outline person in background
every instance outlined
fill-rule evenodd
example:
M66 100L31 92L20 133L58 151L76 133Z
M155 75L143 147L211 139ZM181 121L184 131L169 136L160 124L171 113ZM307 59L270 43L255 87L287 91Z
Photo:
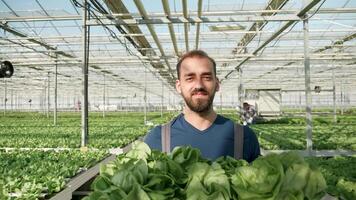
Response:
M150 148L170 152L174 147L188 145L192 147L200 149L202 156L207 159L214 160L221 156L234 156L234 144L240 144L236 142L238 137L234 137L236 133L234 130L234 122L218 114L214 111L212 106L215 94L220 89L220 84L216 72L216 62L203 51L199 50L194 50L186 53L180 58L176 67L178 79L175 84L177 92L181 95L185 102L183 112L169 123L162 126L157 126L150 131L144 138L144 142L148 144ZM237 142L241 142L241 157L250 163L260 155L260 149L258 140L253 131L249 127L240 125L243 138ZM169 131L168 137L166 134L167 127Z
M244 127L245 126L253 123L257 112L256 111L253 106L246 102L244 102L243 105L243 111L241 116Z

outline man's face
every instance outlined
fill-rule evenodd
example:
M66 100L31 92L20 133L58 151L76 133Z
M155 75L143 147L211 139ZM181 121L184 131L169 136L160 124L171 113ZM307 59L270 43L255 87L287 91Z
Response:
M180 79L176 81L176 87L177 91L181 94L184 99L186 104L189 108L191 110L195 112L200 113L208 112L211 108L214 98L215 92L219 90L219 82L214 73L213 64L210 60L206 58L196 57L188 57L181 63L180 72Z

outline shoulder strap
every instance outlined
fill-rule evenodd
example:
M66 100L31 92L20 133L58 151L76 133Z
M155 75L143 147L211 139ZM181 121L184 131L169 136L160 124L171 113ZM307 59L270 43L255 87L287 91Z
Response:
M171 126L172 122L171 121L161 126L161 140L162 148L162 152L166 153L170 153L170 145L171 139L170 135L171 131Z
M244 133L243 126L235 123L234 126L234 158L237 159L243 159L243 143Z

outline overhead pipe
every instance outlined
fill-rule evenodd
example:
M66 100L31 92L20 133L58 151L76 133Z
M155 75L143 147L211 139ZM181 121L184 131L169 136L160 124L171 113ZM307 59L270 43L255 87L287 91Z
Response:
M176 55L179 56L179 53L176 39L174 30L173 25L172 23L168 23L169 32L171 37L172 42ZM170 8L169 5L168 0L162 0L162 4L164 9L165 14L168 19L171 18Z
M189 51L189 45L188 30L188 23L184 23L184 29L185 41L186 51ZM186 20L188 20L187 2L186 0L182 0L183 8L183 15Z
M200 28L200 22L197 22L196 25L196 40L195 49L198 49L199 48L199 44ZM202 0L199 0L198 3L198 9L197 16L200 20L201 17L202 11Z
M146 24L157 46L160 52L162 57L163 57L166 64L168 68L169 72L169 73L172 77L174 80L174 76L172 73L172 69L168 60L169 59L167 59L161 44L158 38L153 26L150 24ZM139 11L142 16L143 19L149 19L148 15L141 1L142 0L134 0L135 4Z

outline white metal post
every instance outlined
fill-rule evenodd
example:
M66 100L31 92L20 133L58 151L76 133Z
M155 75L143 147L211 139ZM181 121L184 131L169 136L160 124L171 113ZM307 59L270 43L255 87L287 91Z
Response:
M163 116L163 105L164 91L164 85L162 81L162 85L161 98L161 119Z
M103 85L104 83L103 88L103 118L105 118L106 103L106 85L104 84L106 84L105 80L106 82L105 77L105 73L103 76L104 80Z
M308 16L306 15L305 14L303 22L304 42L304 57L305 77L305 86L306 106L306 123L307 121L306 130L306 138L307 146L306 148L310 156L312 153L312 106L312 102L310 84L310 67L309 46L309 29Z
M6 111L7 97L7 83L5 78L3 78L4 82L4 117L6 115Z
M17 91L16 93L16 110L20 109L19 108L19 97Z
M238 104L239 112L241 115L242 111L242 92L243 88L242 81L242 69L240 68L239 67L238 74L239 83L238 88Z
M89 47L88 40L89 40L88 35L88 26L86 25L87 19L88 10L87 9L87 0L83 0L83 5L82 32L82 38L83 56L82 60L83 66L82 70L83 74L83 82L82 99L81 110L82 108L81 125L82 133L81 142L81 146L83 147L87 146L88 142L88 45Z
M13 89L11 89L11 111L13 111Z
M50 104L50 72L48 72L47 77L47 118L49 118Z
M333 109L334 123L338 122L337 121L336 101L336 93L335 78L335 73L333 68L332 72L333 88Z
M57 55L55 52L54 56L55 54L55 66L54 81L54 124L56 127L57 123L57 97L58 99L57 94L57 67L58 69L57 60Z
M146 73L147 71L145 66L144 79L145 83L144 84L144 123L146 126L147 120L147 75Z
M345 114L344 113L344 85L343 81L341 81L341 85L340 96L340 103L341 115Z
M282 111L282 90L279 90L279 104L280 114L284 113Z

